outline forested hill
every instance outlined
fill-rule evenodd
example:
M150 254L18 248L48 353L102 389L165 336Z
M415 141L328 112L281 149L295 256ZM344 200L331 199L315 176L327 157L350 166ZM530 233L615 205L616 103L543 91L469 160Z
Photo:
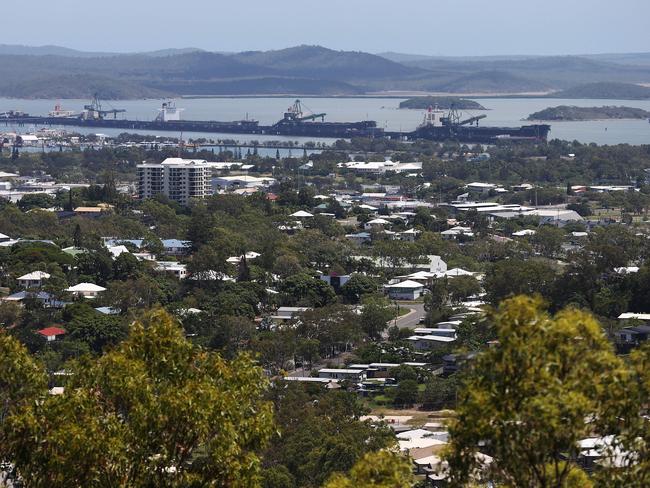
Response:
M550 96L554 98L579 99L591 98L598 99L613 99L622 100L645 99L650 99L650 88L636 84L624 83L603 82L601 83L591 83L581 85L554 93Z
M527 120L558 121L578 121L593 120L616 119L637 119L650 118L650 112L643 109L621 106L584 107L568 106L557 106L548 108L530 115Z
M444 58L398 56L392 59L363 52L334 50L319 46L298 46L280 50L233 53L208 52L193 48L169 49L135 54L86 52L54 46L37 47L0 45L0 96L27 98L52 98L85 97L97 90L102 98L137 98L170 95L253 95L257 94L308 95L351 95L402 92L446 93L451 95L548 93L554 96L613 98L650 98L650 90L639 85L650 82L650 64L629 64L640 57L626 58L628 64L618 64L607 59L589 59L575 56L533 57ZM584 85L594 80L607 81L594 85ZM66 77L73 77L74 82L64 83Z

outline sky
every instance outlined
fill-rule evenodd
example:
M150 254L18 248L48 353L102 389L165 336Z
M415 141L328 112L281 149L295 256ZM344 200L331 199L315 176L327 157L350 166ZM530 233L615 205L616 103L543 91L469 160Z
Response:
M544 54L582 54L650 51L650 0L237 0L28 0L29 8L4 8L0 38L0 44L57 45L88 51L133 52L166 48L195 47L213 51L270 50L303 44L318 45L340 50L356 50L376 53L388 51L429 55L470 56L509 54L539 55Z

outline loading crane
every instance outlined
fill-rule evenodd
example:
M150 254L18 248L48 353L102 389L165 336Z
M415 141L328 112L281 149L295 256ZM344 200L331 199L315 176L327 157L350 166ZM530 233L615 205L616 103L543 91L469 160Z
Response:
M441 118L442 125L453 126L461 126L475 123L475 121L478 126L478 121L483 119L488 116L484 114L470 117L466 119L461 119L461 112L457 110L455 106L452 104L447 115Z
M112 107L109 109L103 109L101 102L97 93L95 93L90 105L84 105L84 111L83 118L88 119L104 119L108 115L112 115L115 120L118 113L124 113L127 111L124 109L116 109Z
M483 114L480 115L471 117L461 121L457 124L461 125L465 125L472 124L476 122L476 125L478 125L478 121L483 119L487 117L487 115Z
M326 115L326 113L314 113L310 111L306 106L305 108L310 112L306 114L303 109L303 105L298 98L294 103L284 114L284 118L278 124L282 123L291 122L301 122L319 119L323 122Z

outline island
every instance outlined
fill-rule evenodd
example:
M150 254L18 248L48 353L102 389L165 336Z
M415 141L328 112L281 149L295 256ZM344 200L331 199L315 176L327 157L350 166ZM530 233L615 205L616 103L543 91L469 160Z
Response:
M400 102L399 107L401 109L426 109L430 107L437 107L441 109L448 109L452 107L461 110L485 110L487 109L474 100L456 97L430 96L423 96L421 97L414 97Z
M532 114L526 119L532 121L583 121L598 120L621 119L639 119L650 118L650 112L643 109L623 106L582 107L561 105L563 106L550 107Z

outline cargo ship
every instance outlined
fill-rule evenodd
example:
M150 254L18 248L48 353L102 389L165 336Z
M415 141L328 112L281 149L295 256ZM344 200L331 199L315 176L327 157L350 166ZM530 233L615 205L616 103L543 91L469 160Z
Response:
M189 132L291 136L346 139L358 137L369 138L387 138L405 140L424 139L434 141L456 141L462 143L496 143L502 140L546 142L550 125L530 125L512 128L502 127L478 126L478 121L487 116L483 115L463 119L453 107L447 113L432 107L425 113L424 120L413 132L388 132L378 127L376 122L370 120L355 122L325 122L326 113L313 113L306 110L300 100L296 100L279 121L272 125L260 125L257 120L242 120L227 122L182 120L180 116L181 109L177 108L173 101L164 102L157 117L150 121L141 121L118 118L117 114L124 113L124 109L104 108L96 95L91 104L84 106L84 110L77 115L58 106L47 116L31 116L25 113L7 112L0 114L0 123L22 126L31 125L121 129L126 130Z
M463 119L460 113L452 106L448 112L443 111L435 107L430 107L425 114L423 122L409 135L409 139L423 139L437 141L451 140L463 143L494 143L505 140L541 142L546 141L551 129L551 125L541 124L529 125L518 127L478 126L479 121L487 117L483 114Z

